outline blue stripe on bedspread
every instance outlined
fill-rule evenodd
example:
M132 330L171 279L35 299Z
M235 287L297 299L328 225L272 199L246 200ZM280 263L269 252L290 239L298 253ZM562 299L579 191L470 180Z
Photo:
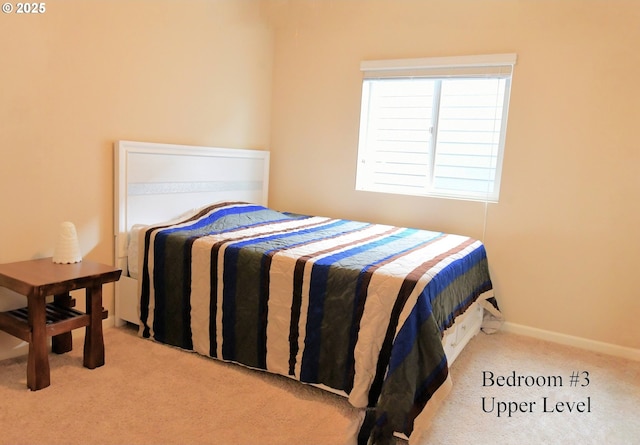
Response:
M269 221L274 222L291 218L258 205L222 205L212 206L215 210L203 218L189 220L185 223L168 228L164 227L157 233L154 242L154 269L162 272L153 274L153 282L155 291L154 336L158 341L165 342L186 349L193 349L190 326L190 283L186 277L190 277L191 257L191 246L195 239L206 234L219 233L227 229L228 225L243 221L242 227L249 227ZM168 289L177 289L182 288L182 293L167 292ZM172 262L166 263L166 258L174 258ZM174 262L179 258L179 263ZM233 307L228 308L233 312Z
M309 294L310 306L315 309L309 312L307 323L307 335L305 339L305 352L302 364L301 381L316 383L323 382L333 387L349 391L353 383L353 359L352 348L357 340L357 333L362 313L356 309L366 302L358 300L358 294L366 301L366 289L361 290L357 289L365 284L363 275L376 266L392 258L403 254L440 236L441 233L420 231L413 229L402 229L386 236L318 260L313 267ZM342 323L344 331L322 329L328 305L333 304L337 308L328 312L335 317L353 314ZM334 365L344 366L344 373L337 375L333 374L320 376L319 371L329 369ZM351 305L345 307L339 303L347 300ZM351 275L340 281L339 276ZM334 288L329 291L327 287L332 284ZM343 287L342 292L335 287ZM348 288L345 282L352 283Z
M222 359L241 362L250 366L264 369L266 365L266 347L264 346L266 334L266 320L264 314L268 297L268 286L261 285L261 281L254 282L252 288L250 283L246 280L238 278L248 269L253 270L259 270L259 276L268 280L268 271L264 268L270 264L264 260L264 255L268 255L278 251L295 247L317 239L319 231L333 237L359 230L368 224L339 220L323 226L310 228L295 232L287 232L268 235L236 242L225 249L223 280L223 336ZM255 297L260 298L257 307L263 308L263 312L253 313L253 322L249 328L251 332L247 332L247 323L238 323L237 310L237 304L244 304ZM257 347L250 350L236 347L238 335L251 337L247 341L257 340ZM240 261L241 252L260 252L260 255L248 255L244 260ZM237 287L239 283L249 289L238 293ZM218 280L216 276L211 276L212 281Z
M378 420L374 434L383 437L398 429L398 425L402 425L402 432L409 434L412 430L415 418L423 409L436 391L446 380L448 373L448 364L443 350L425 350L420 348L419 338L427 332L433 335L442 335L445 329L451 326L455 317L463 312L484 292L491 289L491 283L486 265L486 252L483 245L479 245L473 251L453 261L430 281L421 293L414 307L395 338L384 385L379 398L377 409ZM407 373L415 373L414 400L404 399L399 401L394 393L399 385L406 388L407 383L404 379ZM421 369L419 364L425 362L438 362L434 369ZM464 280L475 284L470 286L456 286L458 280ZM451 297L451 293L459 292L459 289L465 289L470 293Z

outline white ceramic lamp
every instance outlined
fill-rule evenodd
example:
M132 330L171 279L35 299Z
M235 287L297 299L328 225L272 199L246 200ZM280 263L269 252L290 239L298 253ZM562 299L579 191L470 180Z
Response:
M54 249L53 260L54 263L67 264L80 262L82 261L76 229L73 223L68 222L61 223L57 242Z

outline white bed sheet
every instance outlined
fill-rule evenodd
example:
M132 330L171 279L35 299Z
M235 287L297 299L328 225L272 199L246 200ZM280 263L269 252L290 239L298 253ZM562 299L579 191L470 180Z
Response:
M148 227L147 225L137 224L131 227L131 229L128 235L127 256L127 275L133 278L137 279L139 274L138 268L139 238L140 231Z
M211 205L207 205L199 208L192 209L176 217L166 221L152 224L134 224L128 232L127 247L127 276L137 279L139 274L139 256L140 248L144 249L144 245L141 245L140 236L140 232L148 227L155 226L172 225L191 217L195 215L204 208L207 208Z

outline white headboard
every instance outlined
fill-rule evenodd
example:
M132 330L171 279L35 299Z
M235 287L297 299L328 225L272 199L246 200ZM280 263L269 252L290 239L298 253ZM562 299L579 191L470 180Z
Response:
M191 210L220 201L243 201L268 205L269 151L165 144L125 141L119 141L114 144L115 164L114 221L116 264L126 259L127 235L133 225L158 223L175 218Z

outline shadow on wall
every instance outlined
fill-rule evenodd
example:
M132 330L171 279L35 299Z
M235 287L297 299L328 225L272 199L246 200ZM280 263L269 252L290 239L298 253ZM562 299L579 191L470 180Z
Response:
M0 360L11 358L28 354L28 343L23 341L4 332L0 332ZM0 287L0 312L21 308L26 306L26 297L12 291L3 287Z

